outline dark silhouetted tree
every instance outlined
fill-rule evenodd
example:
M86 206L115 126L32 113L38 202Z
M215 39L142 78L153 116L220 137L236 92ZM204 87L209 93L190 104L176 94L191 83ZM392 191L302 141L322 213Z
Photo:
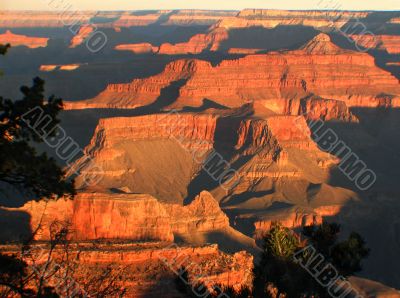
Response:
M34 78L32 87L22 86L21 91L23 95L22 99L14 101L0 97L0 182L10 185L15 189L29 196L38 199L56 197L75 194L73 181L67 181L63 170L59 167L54 159L48 157L45 153L39 154L32 145L32 142L39 143L44 141L43 136L50 137L54 136L57 132L56 125L60 122L57 117L63 106L62 100L53 96L49 97L46 101L44 94L44 81L39 78ZM30 114L31 111L40 111L40 120L36 118L36 131L41 131L38 135L32 128L32 121L26 122L23 116L26 115L31 120L39 115L34 113ZM8 46L0 46L0 53L6 53ZM46 121L40 122L41 119L46 119Z

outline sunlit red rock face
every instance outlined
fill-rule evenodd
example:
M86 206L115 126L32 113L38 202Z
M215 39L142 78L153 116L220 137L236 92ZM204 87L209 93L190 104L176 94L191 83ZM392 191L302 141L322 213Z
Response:
M70 44L70 48L74 48L80 45L84 42L86 38L90 36L90 34L94 31L94 27L91 25L84 25L80 27L78 32L76 34L72 39Z
M167 25L212 25L216 23L223 18L236 16L238 12L234 11L219 11L197 10L180 10L175 13L169 16L168 21L164 23Z
M246 160L236 171L235 183L227 196L223 184L215 180L214 193L218 201L250 190L264 180L268 183L285 178L297 180L301 179L315 183L323 183L327 178L327 172L338 161L328 154L320 151L311 138L311 134L304 117L292 116L263 116L255 108L254 117L243 118L231 116L228 112L216 112L204 114L178 113L103 119L99 123L89 146L85 148L86 156L78 160L72 169L79 169L76 183L78 187L86 187L84 178L94 176L97 181L96 187L103 190L116 189L138 193L148 193L165 202L181 203L187 197L189 187L199 176L203 166L215 157L216 152L222 154L228 163L233 164L240 159ZM243 109L242 114L252 114ZM212 169L212 173L220 170Z
M209 65L208 62L197 60L178 60L167 65L164 71L158 75L144 79L136 79L127 84L109 84L105 90L93 99L76 102L66 102L66 109L104 108L133 108L151 104L160 96L163 89L180 80L185 80L189 78L199 69Z
M147 116L101 119L90 144L85 150L91 160L85 158L79 159L73 168L80 169L81 176L77 176L77 185L84 185L83 175L93 175L99 178L98 186L108 189L113 188L127 188L134 193L149 193L164 201L175 202L181 202L186 197L188 185L200 166L199 162L205 158L206 154L213 146L217 117L213 115L179 114L161 114ZM191 152L196 152L198 163L193 157Z
M223 28L218 28L207 34L199 34L192 37L188 42L176 44L175 45L169 44L162 44L159 50L159 54L166 54L170 55L183 54L199 54L205 50L216 51L218 50L222 41L227 40L229 36L227 30Z
M238 106L247 101L259 101L268 105L268 101L274 102L291 98L302 98L312 94L328 99L342 100L349 106L363 106L367 107L386 106L399 106L400 82L389 73L376 67L373 57L367 54L343 50L332 43L327 35L321 33L299 50L280 53L272 53L264 55L252 55L241 59L221 62L217 67L206 66L199 68L180 90L180 96L175 103L175 107L186 105L200 105L204 98L210 99L227 106Z
M118 243L98 243L77 243L70 246L69 256L73 259L79 254L79 263L69 277L73 279L76 284L89 295L98 290L85 287L87 280L91 279L104 269L113 268L113 273L119 273L118 279L115 284L126 290L125 297L146 297L155 298L160 297L173 298L188 297L178 291L175 282L179 270L183 265L187 270L192 283L201 282L211 290L215 286L223 287L231 286L238 290L242 287L251 287L252 281L253 257L249 254L243 251L233 254L222 253L218 246L209 244L196 247L185 245L179 245L162 242ZM0 251L5 254L20 254L19 247L9 245L0 247ZM39 244L33 247L32 251L38 251L46 255L46 246ZM62 256L58 256L59 252L57 249L53 254L53 262L57 263ZM44 258L42 258L36 263L40 266Z
M180 89L178 99L169 107L180 108L186 106L200 106L205 98L229 107L238 107L249 102L257 101L278 114L288 114L288 107L292 99L305 99L315 95L329 101L324 101L327 105L339 100L349 107L370 107L387 106L395 107L399 106L400 85L398 79L389 73L377 67L373 57L365 53L356 52L342 49L335 45L326 34L319 34L299 50L247 56L236 60L227 60L214 67L208 62L197 60L180 60L170 63L161 74L145 79L137 79L128 84L114 84L110 85L94 99L68 104L67 108L78 109L91 107L103 108L107 107L130 108L141 106L154 102L160 95L162 89L179 80L187 80Z
M160 48L150 45L152 44L146 43L141 43L139 44L121 44L116 46L115 48L116 50L125 51L130 51L136 54L154 53L158 52L158 49Z
M351 38L361 47L368 49L376 49L386 51L390 54L400 54L400 36L394 35L369 35L363 34L365 35L351 35Z
M206 34L198 34L193 36L189 41L181 43L175 44L165 43L158 47L152 45L148 43L132 44L122 44L115 47L116 50L127 50L131 51L136 54L151 53L155 53L167 55L197 54L199 54L206 50L213 51L217 51L220 47L221 42L228 39L229 36L227 30L223 28L217 28Z
M149 13L145 13L137 12L139 13L131 12L123 12L121 15L113 24L114 27L126 27L143 26L147 26L156 23L162 16L167 15L172 12L169 10L159 10L161 11L156 11Z
M115 239L122 239L134 241L165 241L172 242L175 235L180 237L193 236L197 234L208 233L229 229L229 219L221 210L216 200L207 192L202 192L187 206L160 203L157 199L149 195L100 193L81 193L72 200L61 199L57 201L41 202L29 202L20 208L11 210L29 214L31 231L35 231L40 224L41 226L40 232L35 235L35 240L50 240L50 227L53 222L69 223L71 231L71 239L78 240ZM4 241L7 235L2 234L1 237ZM12 237L18 237L18 233ZM18 227L12 228L18 230Z
M354 12L332 11L287 11L277 10L255 9L245 9L239 13L236 17L227 17L222 19L216 26L227 28L242 28L260 26L267 28L273 28L279 25L300 25L309 26L317 28L330 27L340 28L353 19L361 19L368 16L369 12Z
M32 37L23 35L14 34L9 30L7 30L4 34L0 34L0 44L5 44L9 43L12 46L25 46L31 48L47 47L47 41L48 43L49 38L36 37Z

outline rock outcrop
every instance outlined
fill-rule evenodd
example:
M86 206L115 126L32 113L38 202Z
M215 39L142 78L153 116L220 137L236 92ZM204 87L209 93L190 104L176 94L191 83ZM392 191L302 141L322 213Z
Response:
M116 50L127 50L131 51L136 54L151 53L155 53L167 55L199 54L207 50L211 51L215 51L219 50L220 46L223 41L227 40L229 36L227 30L223 28L217 28L206 34L198 34L193 36L189 41L175 44L165 43L158 47L152 45L148 43L132 44L122 44L115 47Z
M211 66L209 62L197 60L179 60L169 63L162 73L145 79L134 79L131 83L123 84L109 84L105 90L93 99L76 102L66 102L65 107L69 109L102 108L133 108L148 105L154 102L161 95L161 91L176 82L190 78L192 75L200 69L206 67Z
M229 36L227 30L223 28L217 28L206 34L198 34L194 36L187 42L176 44L175 45L169 44L162 44L159 50L159 54L177 55L180 54L199 54L206 50L213 51L217 51L220 47L221 42L227 40Z
M363 35L353 35L349 36L358 44L358 46L362 47L366 49L375 49L379 50L386 51L390 54L400 54L400 36L396 35L375 35L365 34Z
M78 69L83 64L66 64L62 65L50 64L48 65L41 65L39 69L41 71L45 72L49 72L57 70L64 71L72 71Z
M70 48L74 48L80 45L93 33L94 29L93 25L84 25L82 26L81 26L76 34L71 40L70 44Z
M230 107L238 107L249 102L258 102L279 114L291 114L292 108L288 108L294 100L300 100L306 98L304 106L317 105L335 106L337 111L345 112L346 107L398 107L400 103L400 85L398 79L389 73L377 67L373 57L365 53L344 50L332 43L328 35L321 33L306 44L299 50L247 56L236 60L227 60L214 67L208 62L197 60L180 60L170 63L163 72L158 75L145 79L137 79L128 84L113 84L108 86L106 90L93 99L74 103L67 104L67 108L77 109L82 108L132 108L152 103L158 98L162 89L179 80L186 80L180 89L178 99L169 107L178 108L186 106L201 106L204 99L212 100L222 105ZM324 115L329 118L334 115Z
M90 291L97 291L99 289L87 288L87 282L104 270L119 273L118 278L112 282L117 286L126 290L125 295L129 297L148 297L153 298L160 297L173 298L186 297L176 289L176 280L178 273L182 266L186 267L191 283L201 282L211 290L216 286L222 287L231 286L238 290L242 287L251 287L252 281L253 257L249 254L243 251L233 254L227 254L220 251L217 245L205 245L197 247L182 245L170 244L162 242L122 243L112 243L75 243L70 245L69 255L72 259L79 258L79 263L74 267L74 271L69 273L69 278L73 279L74 283L88 295L94 294ZM5 254L20 254L19 247L10 245L0 246L0 251ZM43 243L32 246L33 255L38 252L46 257L47 247ZM60 262L63 251L57 250L53 252L51 264ZM44 258L39 258L35 266L41 266ZM98 285L100 289L103 285Z
M29 48L33 48L46 47L48 42L49 38L39 37L33 37L22 35L14 34L9 30L7 30L4 34L0 34L0 44L6 44L8 43L12 46L25 46Z
M245 28L259 26L267 28L274 28L281 25L290 25L288 26L299 25L308 26L316 28L325 28L329 27L340 28L346 24L347 24L355 19L361 19L366 17L370 13L366 12L354 12L332 11L288 11L278 10L256 9L245 9L239 13L236 17L227 17L222 19L216 26L232 29L233 28Z
M138 44L121 44L116 46L115 49L121 51L130 51L134 53L135 54L139 54L154 53L158 52L159 48L154 46L149 43L142 43Z
M209 233L229 228L229 219L221 210L217 201L207 192L201 192L192 203L186 206L161 203L156 199L149 195L128 194L82 193L72 200L61 199L57 201L41 202L30 202L17 209L7 209L29 214L31 231L41 227L35 236L35 240L50 240L50 227L54 222L67 223L71 231L71 239L79 241L106 239L138 241L163 241L172 242L175 236L183 237L196 234ZM10 224L6 215L1 221L6 227ZM11 235L2 233L1 239L11 241L19 239L5 239ZM19 227L9 227L17 231ZM13 236L18 238L18 233Z

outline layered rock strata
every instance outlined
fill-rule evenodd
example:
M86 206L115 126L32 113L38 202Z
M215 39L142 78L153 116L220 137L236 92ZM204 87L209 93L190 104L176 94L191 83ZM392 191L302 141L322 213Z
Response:
M368 54L341 49L333 43L328 35L320 34L298 50L246 56L240 59L223 61L218 65L213 67L209 62L197 60L180 60L170 63L160 75L144 79L137 79L127 84L112 84L96 97L90 100L67 104L67 108L75 109L88 108L132 108L152 103L160 96L162 90L178 80L185 80L179 90L179 96L170 107L177 108L188 106L201 106L205 98L229 107L237 107L250 102L258 102L278 114L293 114L292 100L305 100L305 107L325 105L328 110L333 105L338 113L344 112L349 107L398 107L400 103L400 85L398 79L388 72L377 67L374 58ZM334 117L329 110L324 117L330 118Z

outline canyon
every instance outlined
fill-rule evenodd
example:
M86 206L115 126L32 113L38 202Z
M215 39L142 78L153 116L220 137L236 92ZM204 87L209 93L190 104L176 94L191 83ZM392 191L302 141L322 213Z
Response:
M345 11L295 11L248 9L237 11L182 10L123 11L83 11L78 15L53 12L0 12L0 43L11 43L12 47L2 59L1 96L14 99L21 94L9 93L39 74L46 82L46 98L53 94L64 99L64 110L60 114L62 130L78 149L39 147L63 167L68 177L74 179L78 194L72 199L60 197L56 200L25 200L23 196L0 198L0 251L7 254L19 252L19 247L14 243L34 234L34 245L45 248L51 237L52 223L68 224L74 254L79 255L81 262L76 279L83 281L110 266L129 268L120 287L126 287L128 297L181 297L175 286L176 268L167 268L181 252L184 256L182 265L195 264L189 273L195 274L196 268L205 273L204 282L210 287L217 285L251 286L252 270L260 255L263 239L276 221L298 233L305 225L318 225L325 221L339 222L346 236L355 230L364 237L371 252L360 273L350 279L365 297L397 297L398 292L385 286L400 288L399 264L400 232L398 218L400 210L398 176L400 146L396 136L400 127L400 66L399 12ZM354 171L365 164L378 178L371 189L361 190L355 185ZM325 150L334 137L358 159L349 165L350 176L343 171L347 156ZM97 29L107 36L106 46L94 55L83 45ZM372 34L363 34L359 27L362 22ZM323 136L314 123L322 123L321 130L330 132Z
M204 99L211 100L221 105L229 107L238 107L246 103L256 101L261 103L267 108L278 114L291 114L290 108L292 100L313 101L310 96L314 95L333 103L332 99L342 102L349 107L400 107L400 87L399 80L389 73L377 67L373 57L365 53L356 52L342 49L333 43L328 35L321 33L299 49L293 51L275 52L259 55L250 55L240 59L223 61L216 66L212 66L209 62L195 59L175 61L167 65L162 73L145 79L137 79L127 84L109 84L105 90L93 99L67 103L67 109L94 108L132 108L148 105L155 102L163 89L180 80L183 82L176 100L168 108L182 108L186 106L198 107L202 105Z

